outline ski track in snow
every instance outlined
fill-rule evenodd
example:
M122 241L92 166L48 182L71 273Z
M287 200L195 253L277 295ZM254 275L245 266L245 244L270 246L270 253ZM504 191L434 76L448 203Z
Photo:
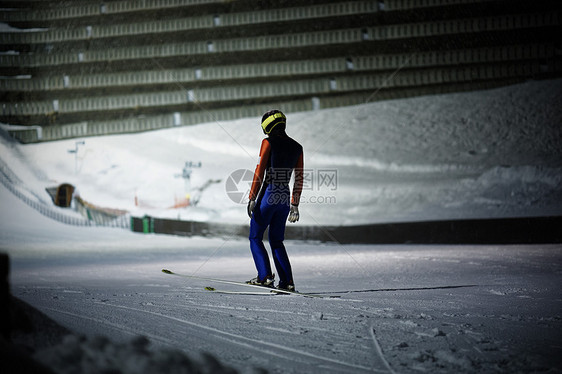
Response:
M376 337L375 329L372 325L369 330L370 333L372 338L378 355L382 361L387 370L392 374L395 374L395 372L390 366L388 362L385 358L381 348Z
M231 344L240 345L246 348L256 350L257 354L266 353L271 355L280 356L275 350L289 353L289 355L280 355L291 360L296 360L295 355L299 355L323 362L327 362L352 368L370 371L372 368L352 364L337 360L309 353L278 344L265 341L252 339L242 335L226 332L218 329L188 321L188 320L173 317L159 313L129 307L107 304L113 307L137 311L147 313L163 318L169 319L186 325L213 333L218 337L229 342ZM264 345L274 350L263 350Z
M189 326L191 335L195 329L197 335L213 340L217 339L225 342L229 345L228 352L237 350L232 346L237 346L253 351L255 355L268 355L313 367L322 367L327 370L335 372L386 372L386 371L344 361L284 345L254 338L247 337L247 335L229 332L203 324L194 322L168 314L129 306L113 304L106 301L93 301L98 306L106 307L147 314L152 325L161 325L152 318L169 320L166 324L175 323ZM175 341L164 337L165 331L160 334L155 334L154 330L144 328L136 329L129 327L125 324L115 323L102 318L84 315L50 307L46 307L44 310L86 321L98 325L105 325L116 330L133 336L139 334L149 337L154 341L173 346ZM202 305L198 303L192 305L191 309L199 312L203 310L217 314L230 315L235 308L214 304ZM281 311L273 309L257 308L252 308L252 312L266 315L270 313L279 313L287 315L299 314L307 318L309 313L300 313L292 311ZM265 325L264 328L278 333L295 334L295 332ZM178 304L168 304L159 304L159 308L166 307L178 308ZM322 330L323 333L327 333L337 339L337 335L328 330ZM80 293L61 288L60 293ZM189 311L185 304L181 306L184 312ZM108 311L109 316L114 314ZM95 311L97 316L99 311Z
M561 352L557 330L562 327L559 305L562 299L557 289L562 271L562 246L363 246L363 251L351 253L364 264L366 254L372 259L363 269L380 287L367 288L358 293L347 293L365 274L351 274L341 267L339 278L331 279L305 274L296 269L304 285L309 278L327 280L323 288L341 292L342 299L307 299L295 296L219 295L202 290L208 282L173 278L159 273L163 264L150 262L117 276L115 269L93 264L76 270L78 275L59 270L31 268L18 275L16 295L35 304L52 317L74 330L88 335L107 334L114 339L121 340L135 333L149 337L157 347L178 347L190 354L210 352L242 372L251 372L252 368L262 367L273 373L325 372L342 373L365 372L390 373L411 373L422 371L472 373L491 373L556 369L555 352ZM337 253L337 246L309 246L304 252L320 251L325 254L314 265L319 273L333 268L331 256L341 264L347 255ZM294 263L309 268L313 263L294 255ZM42 275L28 287L28 270ZM197 260L191 265L177 264L178 268L197 268ZM91 275L87 270L91 265L97 268ZM438 278L442 286L430 286ZM239 275L232 273L227 279L237 279ZM398 283L401 287L386 287L390 283ZM226 263L220 270L228 272ZM416 283L423 286L407 286Z
M133 337L138 336L139 334L150 338L155 341L158 341L169 345L173 345L174 341L170 339L166 339L160 335L156 335L147 330L141 330L129 328L126 324L113 323L105 319L88 316L86 316L82 313L74 313L64 310L47 307L44 310L71 317L80 320L84 320L99 325L104 325L116 330L122 333L125 333Z

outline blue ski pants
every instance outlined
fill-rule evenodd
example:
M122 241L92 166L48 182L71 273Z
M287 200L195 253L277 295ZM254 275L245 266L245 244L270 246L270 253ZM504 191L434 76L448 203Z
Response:
M250 232L249 236L251 252L258 272L258 280L263 281L266 276L271 276L272 272L269 257L263 242L263 236L266 230L269 226L268 237L276 270L279 277L279 284L282 288L293 283L292 271L289 259L283 242L287 218L290 210L290 192L288 186L279 187L269 185L262 197L257 200L250 224Z

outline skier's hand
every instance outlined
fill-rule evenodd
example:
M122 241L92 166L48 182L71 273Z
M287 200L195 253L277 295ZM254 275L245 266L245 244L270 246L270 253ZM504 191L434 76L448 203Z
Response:
M256 203L256 201L254 200L249 200L247 208L247 212L250 219L252 218L252 214L254 209L255 209Z
M298 206L292 205L291 205L289 214L288 219L289 222L294 223L298 221L299 219L299 213Z

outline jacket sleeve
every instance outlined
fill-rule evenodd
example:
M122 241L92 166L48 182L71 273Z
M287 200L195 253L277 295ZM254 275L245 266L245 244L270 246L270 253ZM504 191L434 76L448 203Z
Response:
M291 204L297 206L299 205L301 194L303 188L304 172L304 156L302 152L298 160L294 170L295 174Z
M263 139L260 150L260 158L255 170L249 196L250 201L256 199L264 179L265 171L269 160L271 148L269 142L267 139Z

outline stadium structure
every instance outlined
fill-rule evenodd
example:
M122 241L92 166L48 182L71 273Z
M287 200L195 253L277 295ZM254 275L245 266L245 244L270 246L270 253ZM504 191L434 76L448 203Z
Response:
M411 96L484 89L517 83L525 80L557 77L562 74L562 2L555 0L267 0L81 0L63 1L41 0L2 1L0 45L0 120L11 136L25 143L133 132L258 116L273 106L287 112L308 111Z

